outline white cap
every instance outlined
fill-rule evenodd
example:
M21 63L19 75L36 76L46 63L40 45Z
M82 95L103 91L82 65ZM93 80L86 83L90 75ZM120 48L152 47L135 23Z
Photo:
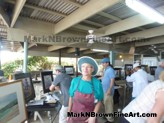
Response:
M63 66L59 65L57 65L56 67L55 65L55 70L63 70L64 69Z
M134 63L136 64L133 64L133 69L139 66L142 66L138 63Z

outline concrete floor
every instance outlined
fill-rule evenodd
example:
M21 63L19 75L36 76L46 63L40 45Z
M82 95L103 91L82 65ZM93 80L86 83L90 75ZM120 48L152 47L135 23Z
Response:
M120 99L119 103L114 105L114 111L116 111L117 113L118 109L121 109L122 111L123 105L123 89L118 89L120 95ZM46 112L39 112L41 117L42 117L43 121L43 123L51 123L48 117L48 113ZM34 113L31 113L29 116L28 122L31 123L42 123L39 119L38 117L37 120L34 120ZM131 97L130 94L131 96L131 90L129 91L129 90L125 92L127 92L126 95L125 105L126 105L128 104ZM37 84L34 85L36 93L37 94L38 94L38 90L39 92L43 92L41 90L41 85L37 83ZM98 117L98 123L103 123L107 120L106 119L102 117ZM114 123L118 123L120 122L120 118L118 118L116 117L114 121ZM59 120L58 114L57 116L53 123L58 123L58 118ZM100 113L104 113L104 110L103 105L100 110ZM54 116L56 115L56 112L51 112L53 117ZM39 95L35 96L37 97Z

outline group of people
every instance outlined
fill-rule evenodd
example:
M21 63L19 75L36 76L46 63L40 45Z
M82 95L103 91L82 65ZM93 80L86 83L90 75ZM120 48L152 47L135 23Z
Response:
M149 84L148 85L148 81L153 81L152 79L147 72L141 69L141 65L139 63L135 63L133 66L133 69L134 73L130 75L129 76L127 72L126 82L133 82L132 101L123 109L122 113L128 113L132 112L133 114L137 113L135 114L139 113L138 115L129 117L122 117L121 123L160 123L163 121L164 121L163 117L164 115L164 108L163 103L164 105L164 99L162 94L164 94L164 61L160 61L158 66L155 72L155 81ZM152 117L150 117L142 116L143 113L156 113L156 116Z
M89 112L98 113L101 106L104 106L105 110L105 113L113 113L113 102L114 88L115 74L114 70L110 64L109 58L103 58L101 62L104 69L104 73L103 75L102 82L93 76L98 72L98 65L96 61L92 58L87 56L84 56L78 59L78 68L82 75L72 79L69 75L65 74L62 66L57 66L55 69L57 75L54 81L50 87L50 91L57 90L61 90L64 97L63 101L63 105L60 111L59 118L59 123L86 123L84 122L93 123L97 123L96 117L91 117L80 116L82 111L83 115L84 114ZM147 113L153 112L157 113L157 117L149 117L148 119L145 117L122 117L121 123L144 123L147 121L150 123L156 123L160 120L163 115L164 109L161 105L164 103L164 99L161 98L162 94L164 94L164 72L161 72L160 76L158 80L148 85L147 81L148 81L147 73L141 69L139 64L134 64L133 67L135 72L130 76L127 77L127 81L133 81L133 91L132 96L134 100L127 106L123 109L123 113L133 112L134 113L138 112ZM114 117L106 117L108 120L104 123L109 123L114 122ZM73 114L70 118L68 114ZM144 77L140 77L141 74ZM139 80L135 80L136 77Z

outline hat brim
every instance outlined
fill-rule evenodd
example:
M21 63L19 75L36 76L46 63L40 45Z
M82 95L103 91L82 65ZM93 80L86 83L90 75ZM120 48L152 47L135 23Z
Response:
M78 68L81 73L81 65L85 63L87 63L93 66L94 67L94 71L92 73L93 76L97 74L98 70L98 65L96 61L92 58L87 56L85 56L81 57L78 61Z
M137 67L142 67L139 65L137 66L133 66L133 70L134 69Z

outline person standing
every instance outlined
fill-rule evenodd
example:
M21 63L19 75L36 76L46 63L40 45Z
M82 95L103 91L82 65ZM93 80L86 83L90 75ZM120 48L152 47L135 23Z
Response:
M119 123L163 123L164 121L164 105L163 107L164 101L164 97L163 99L164 91L164 71L163 71L160 73L159 80L154 81L145 87L141 93L136 99L131 101L122 111L123 114L133 114L133 117L132 115L130 116L127 115L123 117L121 117L121 122ZM156 116L150 115L150 113L156 113ZM147 115L144 114L149 114L149 116ZM135 114L137 115L134 115Z
M103 91L102 86L100 82L97 78L93 77L97 73L98 69L98 66L96 61L92 58L87 56L82 56L78 61L78 68L82 75L82 76L77 77L72 80L70 89L69 90L70 97L69 100L68 114L67 121L69 123L86 123L84 122L91 123L95 123L97 122L96 117L88 116L85 115L87 113L93 112L93 113L97 114L101 105L101 101L103 100ZM77 117L72 117L68 115L72 113L75 114L79 114L83 113L84 115L84 116L81 115ZM98 101L95 101L96 100Z
M161 60L159 63L159 65L155 71L155 80L158 80L159 78L160 73L163 71L164 71L164 60Z
M59 65L55 67L56 76L51 86L49 87L50 91L52 91L56 90L61 91L61 92L63 96L63 100L62 107L59 114L59 123L66 123L68 106L69 94L68 95L70 86L71 85L72 77L66 74L65 73L63 66Z
M104 69L104 75L102 79L102 83L104 94L104 101L105 113L113 113L113 101L114 89L115 73L114 69L111 67L109 58L103 58L101 62L102 65ZM114 118L112 117L105 117L107 118L107 122L105 123L110 123L114 121Z
M149 81L148 75L145 71L141 69L141 65L139 63L135 63L134 65L133 63L133 69L134 73L129 76L129 74L126 78L127 83L128 82L132 82L133 84L132 99L135 99L142 91L148 84L148 79Z

